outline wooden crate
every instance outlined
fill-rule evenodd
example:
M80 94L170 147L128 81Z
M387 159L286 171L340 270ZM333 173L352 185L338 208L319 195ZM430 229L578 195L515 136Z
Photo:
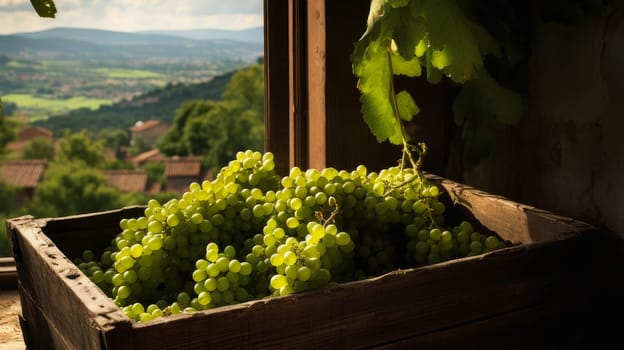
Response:
M430 177L444 187L444 195L458 215L471 219L516 245L497 251L413 269L398 270L375 278L331 286L321 290L243 303L190 314L175 315L143 324L132 321L70 261L87 248L101 251L118 231L120 218L143 216L143 207L130 207L112 211L59 218L34 219L28 216L7 220L10 240L17 267L23 316L22 325L25 341L29 349L262 349L297 349L414 348L422 346L440 348L518 349L565 348L579 341L584 326L587 268L583 254L586 237L595 231L590 225L502 198L435 176Z

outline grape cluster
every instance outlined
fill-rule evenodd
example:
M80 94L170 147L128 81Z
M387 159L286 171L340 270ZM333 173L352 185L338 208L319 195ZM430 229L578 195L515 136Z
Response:
M121 231L98 258L88 249L75 262L80 269L121 307L128 317L143 322L167 315L202 310L272 296L284 295L323 287L331 282L345 282L382 274L396 269L426 265L455 258L474 255L504 247L505 243L495 236L478 233L467 220L452 226L445 226L446 207L440 199L440 190L414 169L387 168L377 172L369 172L362 164L352 171L331 168L303 170L294 166L285 177L277 176L272 152L262 153L248 150L237 154L235 159L221 169L214 180L191 184L182 196L162 204L153 199L148 202L143 216L120 220Z

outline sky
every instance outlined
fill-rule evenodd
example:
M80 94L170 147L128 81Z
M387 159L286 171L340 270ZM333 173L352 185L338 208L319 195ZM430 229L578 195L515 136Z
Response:
M215 29L242 29L263 26L263 0L54 0L57 10L56 18L42 18L37 15L29 0L0 0L0 34L8 34L43 30L55 27L72 27L102 29L121 31L194 29L210 28Z

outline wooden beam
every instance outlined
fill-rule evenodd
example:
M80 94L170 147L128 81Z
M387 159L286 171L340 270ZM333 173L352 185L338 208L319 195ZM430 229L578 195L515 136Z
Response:
M308 111L307 96L308 92L307 83L307 67L306 44L307 40L306 31L306 0L289 0L289 64L289 78L290 90L289 94L290 106L290 166L298 166L304 169L308 168Z
M308 139L308 151L309 167L314 168L321 169L326 167L326 102L325 94L326 90L326 32L325 19L326 15L325 10L325 1L309 1L307 5L308 7L307 19L308 41L307 51L308 63L308 82L309 90L308 97L309 115L308 128L309 132Z
M265 86L265 150L274 153L277 172L282 175L288 172L290 159L289 130L289 117L290 113L289 102L289 63L289 28L287 0L264 0L264 52Z

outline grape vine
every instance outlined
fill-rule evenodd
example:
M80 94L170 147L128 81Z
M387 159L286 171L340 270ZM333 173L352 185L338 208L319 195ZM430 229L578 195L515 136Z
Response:
M428 83L437 84L444 78L463 87L452 105L456 123L464 128L464 138L488 138L487 131L493 125L513 125L517 123L522 112L522 99L518 93L500 85L489 73L484 64L485 58L491 56L499 58L503 55L503 46L487 30L469 15L470 11L465 8L470 2L461 2L454 0L372 0L366 31L356 44L351 56L353 71L358 80L357 87L361 93L362 113L365 121L379 142L389 141L393 144L403 145L403 155L409 157L411 136L406 133L403 123L412 121L420 110L410 93L405 90L396 93L394 86L394 76L421 77L424 71ZM472 143L478 152L483 150L481 143Z

